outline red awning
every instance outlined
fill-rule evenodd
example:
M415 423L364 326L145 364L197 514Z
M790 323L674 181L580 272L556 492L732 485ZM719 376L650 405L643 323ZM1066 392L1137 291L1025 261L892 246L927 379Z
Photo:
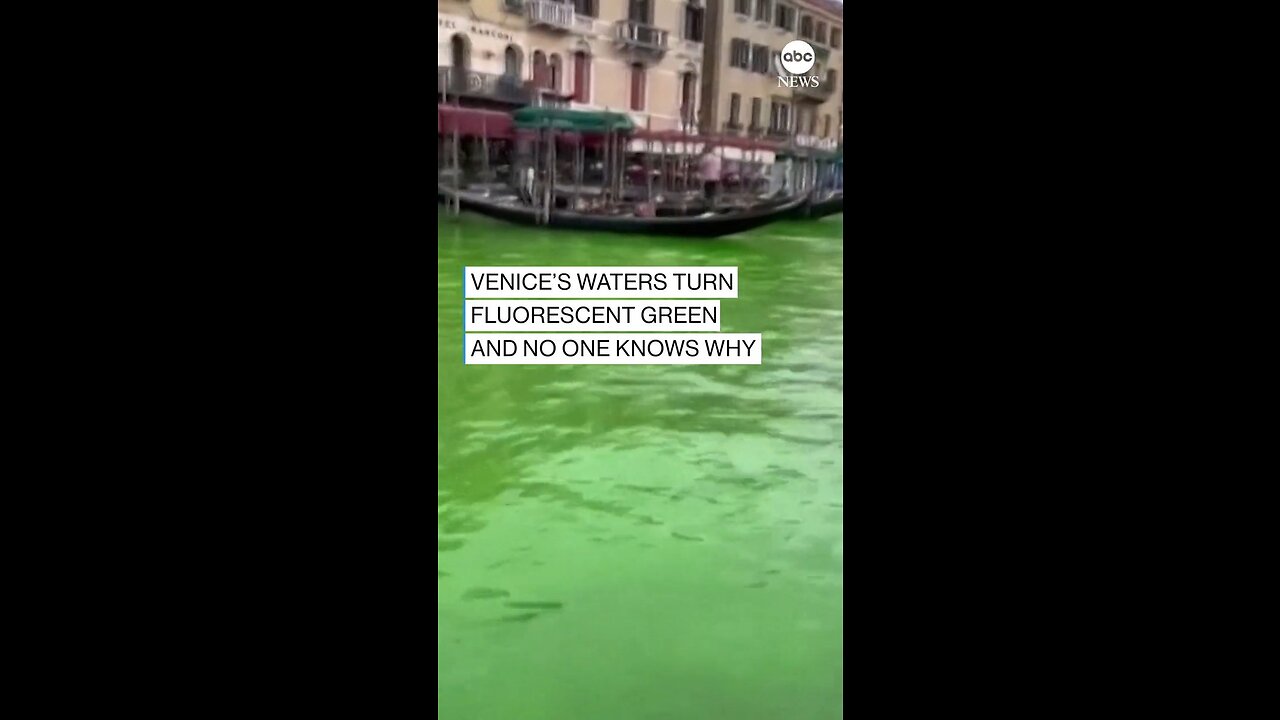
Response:
M443 105L438 105L438 135L452 135L456 130L459 135L480 137L485 136L491 139L508 139L514 136L512 119L510 115L499 111Z

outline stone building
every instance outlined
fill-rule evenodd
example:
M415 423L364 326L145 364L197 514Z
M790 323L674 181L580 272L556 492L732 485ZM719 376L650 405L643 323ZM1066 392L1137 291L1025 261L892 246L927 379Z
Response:
M700 0L471 0L440 0L438 7L438 96L466 105L502 108L526 105L547 105L589 110L628 112L638 127L665 130L695 126L702 88L703 41L706 15Z
M707 0L705 50L700 124L703 132L761 136L802 146L833 149L843 141L843 55L844 47L843 6L831 0ZM812 45L817 59L813 68L804 75L819 78L818 86L792 86L779 78L789 76L779 63L779 53L788 42L799 39Z

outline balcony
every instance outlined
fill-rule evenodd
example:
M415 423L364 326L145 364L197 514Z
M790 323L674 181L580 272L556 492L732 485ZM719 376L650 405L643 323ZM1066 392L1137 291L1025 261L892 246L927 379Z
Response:
M615 23L615 40L624 47L660 57L665 54L668 48L668 31L647 24L629 20L622 20Z
M527 17L532 25L545 27L549 29L568 32L590 32L593 23L591 18L577 16L573 5L551 0L524 0ZM513 0L504 0L509 3Z
M503 76L466 70L460 70L445 66L438 66L438 94L452 96L484 99L519 105L526 105L530 103L531 93L518 77Z
M784 140L791 138L791 132L788 128L770 127L766 131L766 136L771 139Z
M794 96L799 100L809 100L820 104L831 98L833 91L833 85L824 78L820 87L812 87L798 86L793 89Z

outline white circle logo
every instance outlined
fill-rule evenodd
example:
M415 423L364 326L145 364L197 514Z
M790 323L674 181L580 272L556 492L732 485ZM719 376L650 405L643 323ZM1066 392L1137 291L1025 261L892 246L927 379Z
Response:
M795 40L786 44L783 48L780 56L781 64L786 71L794 75L806 74L815 64L815 55L813 49L807 42L800 40Z

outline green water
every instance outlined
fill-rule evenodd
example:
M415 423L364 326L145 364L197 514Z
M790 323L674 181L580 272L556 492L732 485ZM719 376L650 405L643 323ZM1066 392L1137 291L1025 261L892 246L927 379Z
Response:
M843 218L777 223L739 236L710 240L559 233L522 228L466 214L439 222L438 259L438 710L443 720L818 719L842 717L843 551ZM464 366L462 360L462 266L583 265L738 266L739 298L722 300L722 331L763 333L762 366Z

